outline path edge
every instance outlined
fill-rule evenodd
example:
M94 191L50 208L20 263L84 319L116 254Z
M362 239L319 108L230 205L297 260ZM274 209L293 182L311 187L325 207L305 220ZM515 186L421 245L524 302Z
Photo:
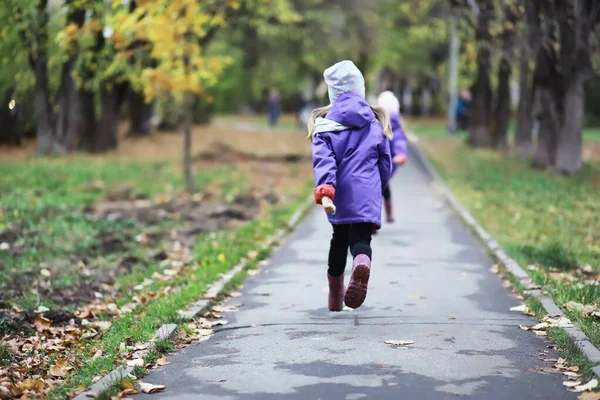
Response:
M434 186L444 198L446 202L468 227L474 232L477 239L482 242L495 261L503 265L504 269L517 281L527 286L531 279L525 270L501 248L499 244L477 221L455 197L414 139L409 143L410 150L426 172ZM573 327L563 329L585 355L595 366L592 370L596 377L600 379L600 352L580 328L573 323ZM565 317L565 315L552 299L544 295L538 290L526 291L527 295L536 299L542 304L547 313L558 315Z
M234 266L219 279L211 285L201 299L193 303L185 310L181 314L182 320L187 320L192 319L207 312L214 306L227 290L227 288L233 279L237 277L246 267L249 259ZM95 383L74 397L73 400L82 400L99 397L105 392L111 389L116 382L125 378L133 371L133 367L121 365L108 373ZM278 230L260 245L260 249L265 249L270 248L269 253L274 249L273 245L282 241L287 235L291 234L298 225L314 205L314 199L312 195L304 201L290 217L287 222L285 230ZM167 339L174 335L177 325L175 324L163 324L156 332L153 338L147 342L152 346L157 339Z

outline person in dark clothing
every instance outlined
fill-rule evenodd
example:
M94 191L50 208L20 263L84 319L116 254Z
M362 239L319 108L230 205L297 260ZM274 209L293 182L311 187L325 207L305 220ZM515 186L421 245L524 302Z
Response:
M281 98L279 92L275 89L271 89L268 96L267 101L267 106L269 118L269 125L272 127L276 126L281 112Z

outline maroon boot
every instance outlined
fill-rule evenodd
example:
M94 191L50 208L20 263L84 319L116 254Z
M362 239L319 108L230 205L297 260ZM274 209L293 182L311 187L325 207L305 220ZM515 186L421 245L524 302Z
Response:
M330 311L342 311L343 307L344 299L344 274L336 277L332 276L328 274L329 290L328 302L328 306Z
M386 216L386 220L388 223L392 223L395 221L394 220L392 212L392 203L391 199L384 199L384 203Z
M345 296L344 301L347 306L354 309L360 307L363 303L367 294L368 282L370 275L370 270L371 262L368 256L362 254L356 256L353 263L352 273Z

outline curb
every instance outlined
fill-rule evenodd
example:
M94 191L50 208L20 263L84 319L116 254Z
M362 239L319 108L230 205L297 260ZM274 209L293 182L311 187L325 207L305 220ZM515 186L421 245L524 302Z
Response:
M410 150L419 161L429 176L432 182L446 201L459 217L463 220L465 224L475 232L477 238L482 242L492 255L492 258L501 263L510 274L518 281L526 286L530 282L530 278L526 271L500 247L498 243L455 198L453 194L427 158L415 142L409 144ZM591 362L597 365L592 369L595 375L600 379L600 350L596 348L582 330L576 326L569 328L563 328L568 335L576 344ZM527 291L528 296L535 298L540 301L547 313L564 317L564 314L552 299L541 294L539 290Z
M246 267L248 261L244 261L235 266L225 274L217 281L212 284L200 300L196 301L184 311L180 313L182 320L187 320L192 319L207 312L218 300L223 293L228 284ZM112 388L114 383L127 377L134 369L133 367L119 366L100 379L90 387L76 396L73 400L84 400L101 396L104 392ZM266 249L275 243L280 241L295 228L306 214L312 208L314 200L312 194L292 215L287 222L287 231L279 230L261 244L261 249ZM161 339L166 340L174 334L177 327L177 324L163 324L156 332L154 336L149 342L152 347L156 339Z

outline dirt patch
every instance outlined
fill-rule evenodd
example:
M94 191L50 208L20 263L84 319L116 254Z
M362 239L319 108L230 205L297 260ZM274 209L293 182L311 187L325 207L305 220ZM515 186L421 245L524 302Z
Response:
M281 162L289 163L292 162L299 162L311 159L310 153L296 151L292 152L286 152L275 154L261 154L238 150L225 143L216 141L209 144L208 149L198 153L194 158L194 162L202 161L206 161L229 164L234 163L252 161Z
M41 313L29 312L13 312L6 310L0 310L0 334L17 334L30 335L35 333L35 321L37 317L42 317L49 321L50 326L56 327L68 325L81 325L81 320L71 312L64 310L52 310Z

